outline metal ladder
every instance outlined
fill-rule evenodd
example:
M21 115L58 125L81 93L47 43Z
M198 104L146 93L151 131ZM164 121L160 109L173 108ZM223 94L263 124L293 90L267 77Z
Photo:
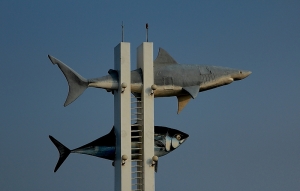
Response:
M143 154L143 126L139 123L142 119L143 115L142 114L142 104L141 97L137 97L131 96L131 123L132 121L131 128L131 157L132 165L131 163L132 169L132 191L142 191L144 186L143 185Z

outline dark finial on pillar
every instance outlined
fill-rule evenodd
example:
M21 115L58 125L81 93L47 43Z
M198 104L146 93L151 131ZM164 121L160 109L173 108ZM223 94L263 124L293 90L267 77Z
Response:
M146 42L148 42L148 23L146 23Z
M124 42L124 29L123 20L122 22L122 26L121 24L122 28L122 42Z

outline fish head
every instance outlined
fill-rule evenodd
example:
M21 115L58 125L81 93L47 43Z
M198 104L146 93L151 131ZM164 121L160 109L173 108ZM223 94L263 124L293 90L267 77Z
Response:
M181 131L167 127L155 126L155 146L157 151L156 155L158 156L162 156L167 154L172 151L176 149L186 141L189 136L189 135Z
M180 145L184 143L189 136L189 135L178 130L173 129L170 131L168 131L167 136L169 136L168 139L171 139L171 145L170 150L174 150L180 146Z

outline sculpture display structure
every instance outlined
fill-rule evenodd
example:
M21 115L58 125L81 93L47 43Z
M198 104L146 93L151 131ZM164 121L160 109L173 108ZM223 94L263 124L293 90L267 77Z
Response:
M99 78L85 79L72 69L57 59L49 55L48 56L53 64L57 64L67 79L69 86L69 92L66 100L64 106L68 105L74 101L89 87L101 88L114 94L115 106L115 128L108 134L90 143L71 151L51 136L49 136L51 140L59 150L60 157L54 171L58 169L70 153L78 153L91 155L115 161L115 190L154 190L155 184L154 173L157 169L158 156L162 156L172 151L185 141L188 136L187 134L182 134L170 133L170 128L164 133L157 133L158 129L156 125L153 130L154 115L153 117L154 108L153 97L167 97L176 96L178 100L178 113L184 108L191 98L195 99L199 92L205 91L232 83L233 81L242 80L251 74L251 71L240 70L215 66L197 65L183 65L179 64L164 50L161 47L157 57L153 63L153 47L152 43L144 43L138 47L137 69L130 72L130 44L122 42L115 47L115 70L111 69L107 72L110 74ZM127 119L130 119L130 99L130 92L136 97L138 102L138 113L140 121L138 123L140 136L130 136L130 124ZM133 149L141 149L142 152L136 154L141 156L135 160L135 154ZM142 146L139 148L132 146L138 142ZM135 137L139 137L137 141L133 141ZM154 132L154 143L152 137ZM132 167L132 162L135 163ZM130 158L127 157L131 154Z
M164 50L160 47L158 55L154 62L154 81L153 92L155 97L165 97L176 96L178 99L178 113L184 108L191 98L195 99L199 92L205 91L232 83L234 81L242 80L252 73L249 71L215 66L199 65L191 65L179 64ZM118 72L111 69L107 72L110 74L99 78L87 79L84 78L72 69L57 59L49 55L48 56L53 64L57 64L67 79L69 86L69 92L66 100L64 106L68 105L74 101L83 93L86 88L91 87L101 88L106 90L111 93L119 87ZM142 73L141 68L131 71L131 85L130 83L131 92L138 97L141 92L143 83Z

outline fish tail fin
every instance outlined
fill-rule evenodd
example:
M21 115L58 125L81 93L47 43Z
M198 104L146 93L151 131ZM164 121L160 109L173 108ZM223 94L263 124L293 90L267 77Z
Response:
M69 90L68 95L66 100L64 104L65 107L74 101L87 89L89 82L88 84L88 80L83 77L76 72L65 64L59 60L55 58L50 55L48 55L49 58L53 64L57 64L60 69L63 73L66 78L67 82L68 80Z
M61 165L65 160L71 152L71 150L69 149L50 135L49 136L50 139L57 148L59 152L59 159L54 170L55 173Z

